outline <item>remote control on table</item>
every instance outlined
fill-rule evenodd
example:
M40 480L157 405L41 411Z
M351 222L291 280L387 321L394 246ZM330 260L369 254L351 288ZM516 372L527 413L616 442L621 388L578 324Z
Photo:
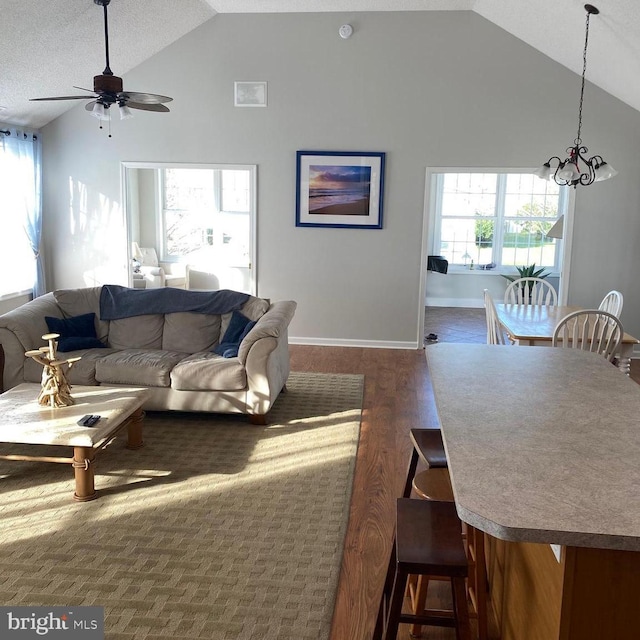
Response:
M80 419L77 423L78 425L86 427L92 427L100 420L101 416L99 415L87 414Z

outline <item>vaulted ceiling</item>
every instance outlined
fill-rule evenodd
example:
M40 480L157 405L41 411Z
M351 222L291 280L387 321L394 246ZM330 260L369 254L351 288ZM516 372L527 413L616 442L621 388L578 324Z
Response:
M581 74L586 12L582 0L407 0L110 0L109 13L111 67L116 75L122 75L218 13L338 12L347 17L361 11L394 11L469 10L477 13L576 73ZM2 0L2 13L0 21L0 122L40 128L78 102L29 102L29 98L79 94L75 86L92 89L92 78L104 69L104 45L102 8L87 0ZM640 13L637 9L637 0L594 0L601 13L591 18L587 79L640 112ZM154 91L154 87L126 87L136 91Z

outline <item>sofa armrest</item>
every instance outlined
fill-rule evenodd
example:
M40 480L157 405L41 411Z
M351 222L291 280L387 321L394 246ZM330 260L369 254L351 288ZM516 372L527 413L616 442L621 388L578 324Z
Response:
M3 381L5 361L4 348L3 349L1 342L0 345L0 393L4 392L4 386Z
M240 345L238 356L242 364L246 364L248 355L253 345L260 339L270 337L278 339L287 333L287 329L295 312L297 305L294 301L282 301L271 304L269 309L264 315L260 317L253 329L249 332Z
M290 367L288 344L288 326L294 314L297 305L293 300L273 303L270 308L259 320L240 345L238 358L245 366L247 377L247 409L250 414L265 415L284 386L289 375Z
M0 349L2 349L2 361L3 365L0 374L1 391L6 391L24 382L24 364L26 359L24 347L15 334L11 331L5 328L0 328ZM37 348L35 344L33 348Z

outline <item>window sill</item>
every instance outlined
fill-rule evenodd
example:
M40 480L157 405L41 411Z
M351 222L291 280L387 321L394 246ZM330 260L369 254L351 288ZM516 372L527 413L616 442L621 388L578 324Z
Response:
M33 289L28 289L21 291L17 292L13 292L1 295L0 296L0 301L10 300L16 298L34 294L33 293Z
M519 277L517 273L510 270L497 268L488 270L478 269L472 269L454 266L449 266L448 275L457 275L480 276L508 276ZM560 273L551 271L544 277L559 277Z

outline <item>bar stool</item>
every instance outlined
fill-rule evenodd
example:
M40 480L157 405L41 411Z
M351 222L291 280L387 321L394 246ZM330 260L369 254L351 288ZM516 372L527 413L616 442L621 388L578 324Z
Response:
M416 473L418 462L420 459L430 468L436 468L447 467L447 461L441 433L439 429L410 429L410 438L413 445L413 449L409 464L405 485L403 492L403 497L410 497L413 479Z
M418 497L424 500L454 503L454 496L450 480L448 468L430 468L415 475L412 484L413 490ZM407 594L410 599L413 613L418 613L425 608L429 582L438 577L423 575L410 575L407 585ZM422 629L420 624L413 624L410 630L411 637L420 637Z
M408 623L455 628L457 640L471 640L471 636L465 586L465 579L468 573L467 560L461 534L461 524L456 512L454 503L399 498L397 502L396 534L392 549L378 614L373 640L396 640L399 623ZM453 611L448 611L424 609L418 614L402 614L402 606L407 580L410 574L434 576L450 580L453 600Z
M403 497L410 497L412 489L421 499L455 502L447 466L447 460L440 430L433 429L411 429L410 435L414 448L410 461ZM479 640L488 640L486 564L484 542L484 533L469 525L463 524L463 536L469 564L468 592L477 622ZM410 579L407 589L415 613L425 607L429 577L417 575L416 579ZM427 470L416 474L417 465L419 458L430 466ZM412 636L419 636L421 632L420 624L414 624L410 632Z

